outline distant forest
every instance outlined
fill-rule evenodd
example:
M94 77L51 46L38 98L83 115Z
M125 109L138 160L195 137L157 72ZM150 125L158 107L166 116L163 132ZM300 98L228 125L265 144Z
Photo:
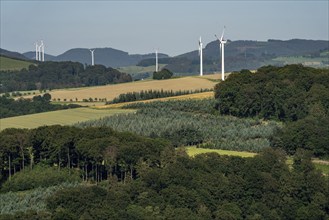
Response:
M73 62L44 62L37 65L30 65L29 68L18 71L8 72L10 71L0 71L0 93L24 90L36 90L53 89L74 87L93 86L115 83L129 82L133 80L129 74L119 72L118 70L100 65L90 66L84 67L81 63Z

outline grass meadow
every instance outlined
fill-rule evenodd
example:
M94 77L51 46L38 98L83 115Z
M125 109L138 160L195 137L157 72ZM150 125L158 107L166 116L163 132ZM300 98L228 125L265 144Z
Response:
M193 157L199 154L208 153L216 153L220 155L236 156L243 157L252 157L258 154L256 153L240 151L223 150L219 149L198 148L194 146L192 147L187 147L185 148L187 153L190 157Z
M0 57L0 71L15 70L20 70L24 68L28 68L32 63L30 62L19 60L17 60L1 56Z
M99 119L103 117L108 116L125 113L130 113L136 110L122 109L106 109L84 108L76 108L74 109L60 110L56 111L40 113L7 118L0 119L0 130L3 130L7 128L34 128L45 125L53 125L57 124L64 125L71 125L80 122L91 120Z

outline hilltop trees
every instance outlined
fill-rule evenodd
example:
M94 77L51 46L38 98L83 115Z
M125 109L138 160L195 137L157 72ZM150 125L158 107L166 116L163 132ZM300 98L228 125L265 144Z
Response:
M218 101L218 108L221 113L241 117L252 117L256 116L261 118L270 119L275 119L283 121L295 121L306 117L309 113L312 105L317 104L323 107L326 115L328 114L329 104L329 70L324 70L311 68L298 65L289 65L284 67L279 67L267 66L261 68L255 73L232 74L226 81L216 85L215 90L215 96Z

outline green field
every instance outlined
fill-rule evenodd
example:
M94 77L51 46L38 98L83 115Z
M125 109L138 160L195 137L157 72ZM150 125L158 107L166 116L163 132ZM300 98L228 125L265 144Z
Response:
M24 68L28 68L33 63L25 61L13 59L1 56L0 57L0 71L13 70L20 70Z
M107 116L118 114L134 112L136 110L116 109L105 109L81 108L77 108L73 109L61 110L56 111L34 114L14 117L8 118L0 119L0 131L7 128L34 128L45 125L52 125L56 124L65 125L71 125L80 122L97 119Z
M149 66L145 67L141 66L133 66L119 67L118 70L122 72L124 72L130 74L145 73L153 73L155 70L155 65L153 66ZM165 64L159 64L159 69L163 68L163 67L167 65Z
M328 64L329 58L329 56L325 54L322 56L313 58L309 57L297 56L289 56L285 57L285 56L278 57L273 59L275 61L281 62L285 65L292 64L303 64L304 66L319 67L323 68L324 67L329 67L329 62Z
M186 151L189 156L193 157L196 155L204 153L217 153L221 155L235 156L244 157L252 157L258 154L255 153L239 151L222 150L218 149L211 149L192 147L186 147Z

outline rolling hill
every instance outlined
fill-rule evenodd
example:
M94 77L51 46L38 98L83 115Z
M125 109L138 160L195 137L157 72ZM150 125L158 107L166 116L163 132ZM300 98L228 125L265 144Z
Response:
M3 56L16 59L24 60L28 60L28 58L21 54L17 52L10 51L0 48L0 55Z
M130 54L127 52L111 48L95 48L95 64L99 64L103 65L107 67L111 67L115 68L125 66L131 66L135 65L139 62L144 59L156 57L154 53L141 55L142 54ZM89 49L85 48L73 48L57 56L46 55L45 60L48 61L68 61L79 62L85 65L91 65L91 55ZM34 52L27 52L23 54L32 59L35 57ZM169 56L165 54L159 54L159 58L164 58Z
M19 60L3 56L0 56L0 71L7 71L20 70L24 68L27 68L32 64L34 63L26 61L22 60Z
M320 63L318 59L316 62L319 62L317 67L329 67L329 54L324 52L329 51L329 41L319 40L309 40L293 39L285 41L279 40L257 41L229 41L225 46L225 63L226 71L237 71L243 69L256 69L265 65L283 65L287 64L284 58L291 59L289 58L298 56L306 58L301 63L308 66L308 62L312 63L314 58L320 58ZM181 72L198 73L199 63L198 51L191 51L193 52L186 53L170 59L170 63L165 67L174 72ZM204 49L204 72L213 72L219 70L219 46L218 41L211 41ZM282 59L275 59L279 57Z

